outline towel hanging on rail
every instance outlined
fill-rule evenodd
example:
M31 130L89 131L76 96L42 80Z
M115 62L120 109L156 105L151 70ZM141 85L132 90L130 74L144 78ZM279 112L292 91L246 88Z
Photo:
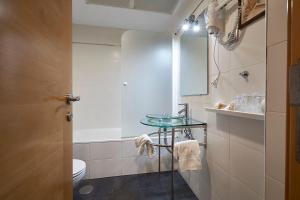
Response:
M186 140L188 141L184 141L175 143L174 152L174 156L177 160L178 158L179 167L180 171L195 170L200 170L202 167L200 156L200 149L199 144L197 140Z
M138 153L141 155L143 155L145 150L145 146L146 148L147 154L149 158L152 158L154 156L155 152L154 148L153 143L149 136L145 134L142 135L135 138L135 144L138 149Z

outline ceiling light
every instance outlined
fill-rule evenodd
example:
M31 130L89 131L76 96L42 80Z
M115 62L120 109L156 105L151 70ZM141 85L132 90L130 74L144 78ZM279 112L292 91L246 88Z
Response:
M184 25L183 23L182 29L183 31L187 31L190 27L190 25L188 21L189 20L185 20Z

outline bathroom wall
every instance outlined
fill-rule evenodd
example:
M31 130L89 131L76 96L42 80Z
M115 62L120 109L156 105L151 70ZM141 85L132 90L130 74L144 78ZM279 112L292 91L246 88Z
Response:
M267 45L267 49L268 53L267 58L267 100L266 129L266 200L285 200L285 164L286 142L286 114L287 78L287 0L282 0L272 1L268 0L268 12Z
M193 118L208 122L208 142L207 151L202 153L207 159L208 167L198 172L186 172L182 173L184 177L200 200L205 200L209 199L218 200L262 200L265 196L265 152L264 121L233 117L206 112L205 107L210 107L219 102L229 103L236 95L243 94L253 94L253 93L265 95L266 85L266 23L265 18L261 18L244 29L240 44L233 50L227 50L222 46L217 43L216 48L216 60L219 65L221 70L221 75L217 89L209 85L209 95L203 96L179 97L178 102L186 102L190 104ZM213 61L214 43L214 38L210 36L209 43L209 83L217 76L216 66ZM228 18L226 24L227 29L232 25L236 15L236 9L233 9L228 12L235 13ZM248 82L237 74L245 70L249 71L250 74ZM194 134L201 134L200 130Z
M117 128L121 128L121 64L120 60L121 48L121 36L125 30L117 29L104 28L80 25L73 25L73 94L82 96L80 102L73 104L74 118L73 124L74 126L74 131L85 129Z

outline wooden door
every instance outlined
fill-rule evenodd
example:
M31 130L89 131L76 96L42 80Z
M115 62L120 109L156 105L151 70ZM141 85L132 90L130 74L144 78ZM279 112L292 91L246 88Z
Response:
M289 115L289 125L287 145L287 166L286 195L286 199L293 200L300 200L300 161L297 161L297 157L296 153L297 149L297 140L300 142L296 132L297 129L300 125L300 119L297 119L297 112L299 116L300 111L300 107L293 106L289 105L288 107ZM289 0L289 28L288 49L289 53L288 66L291 67L300 61L300 0Z
M72 124L66 121L65 114L72 110L71 106L66 104L64 98L65 94L71 92L71 0L0 0L0 200L72 200L72 156L71 147L72 143L71 130Z

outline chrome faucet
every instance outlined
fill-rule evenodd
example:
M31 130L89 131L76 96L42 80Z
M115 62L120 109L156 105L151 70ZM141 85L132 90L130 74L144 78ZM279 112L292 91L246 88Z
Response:
M189 116L189 105L188 103L185 103L181 104L177 104L179 105L185 107L177 112L180 116L182 113L185 119L187 124L188 120ZM193 134L192 136L192 132L190 128L184 128L183 130L182 128L182 133L186 134L185 135L185 138L187 138L191 140L194 139Z
M180 115L183 114L186 119L189 117L189 107L188 103L184 103L182 104L177 104L183 106L184 106L184 108L178 111L179 116Z

